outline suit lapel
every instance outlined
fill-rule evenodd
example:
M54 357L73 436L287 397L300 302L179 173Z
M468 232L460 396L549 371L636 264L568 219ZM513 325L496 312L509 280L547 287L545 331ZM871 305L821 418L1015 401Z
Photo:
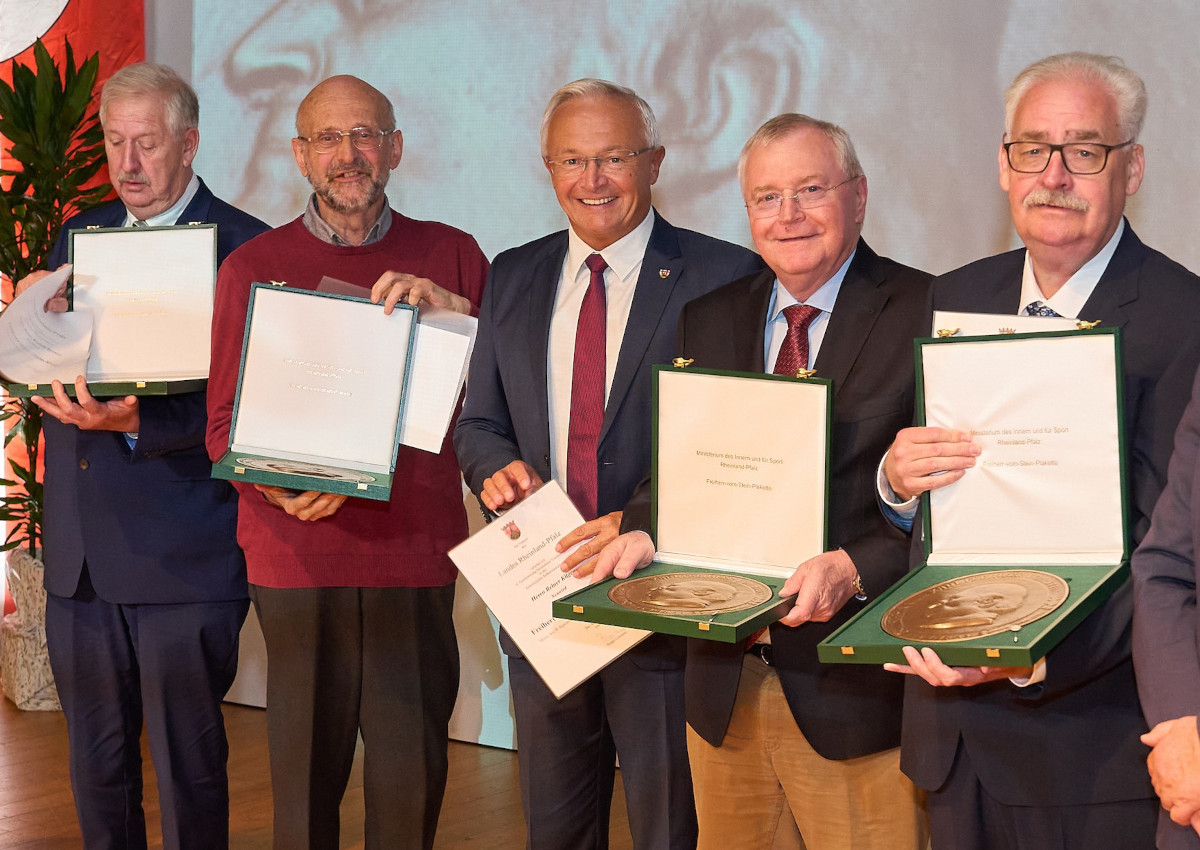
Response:
M835 397L846 379L875 323L878 319L889 297L879 290L880 281L876 275L874 267L877 256L860 238L854 259L842 283L815 365L818 377L833 380Z
M532 269L523 309L518 312L527 322L524 328L516 325L520 332L513 335L514 340L526 339L529 344L524 348L528 352L529 360L527 372L532 384L530 391L532 397L540 407L537 421L549 422L547 371L548 346L551 320L567 248L567 236L565 230L555 238L552 243Z
M631 387L640 366L660 325L667 304L684 271L684 263L675 229L656 213L656 218L642 263L621 345L599 438L603 441Z
M1143 262L1146 249L1126 221L1124 232L1116 250L1092 293L1080 310L1079 318L1086 321L1103 320L1103 327L1123 327L1129 322L1129 314L1124 307L1138 298L1138 270Z
M764 351L767 314L776 279L773 272L769 268L758 275L750 284L743 295L732 299L727 299L729 330L724 336L732 349L722 361L730 364L730 368L739 371L762 373L766 371ZM696 365L704 367L709 365L698 360ZM747 328L753 329L753 333L742 332ZM704 340L703 345L710 344Z
M179 216L177 223L181 225L186 225L193 222L209 222L209 212L213 195L201 179L198 190L192 199Z

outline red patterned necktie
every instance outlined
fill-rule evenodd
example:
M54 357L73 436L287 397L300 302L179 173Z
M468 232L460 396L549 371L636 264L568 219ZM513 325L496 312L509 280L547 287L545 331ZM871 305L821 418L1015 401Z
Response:
M794 304L787 307L782 311L788 323L788 329L777 356L773 373L781 375L794 375L800 370L808 369L809 355L808 328L811 323L821 312L818 308L806 305Z
M590 283L580 308L575 341L567 453L567 493L587 521L597 517L597 500L598 440L604 413L606 366L606 295L603 272L608 266L599 253L592 253L585 262L591 273Z

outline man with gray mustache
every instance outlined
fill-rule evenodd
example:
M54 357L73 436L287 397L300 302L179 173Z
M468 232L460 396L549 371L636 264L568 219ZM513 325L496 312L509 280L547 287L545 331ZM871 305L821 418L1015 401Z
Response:
M1139 240L1123 215L1126 199L1139 189L1145 172L1145 153L1138 141L1148 101L1143 81L1118 59L1081 52L1050 56L1021 70L1005 94L1005 134L998 152L999 179L1024 248L973 263L935 280L932 303L936 310L1075 317L1122 328L1127 524L1132 545L1142 539L1165 480L1174 429L1187 403L1197 347L1188 343L1200 303L1200 279ZM960 850L1009 847L1153 847L1157 804L1144 764L1148 750L1137 738L1147 729L1139 708L1131 654L1132 589L1128 583L1032 669L947 667L931 649L905 648L907 664L884 666L910 676L905 692L901 768L927 792L933 847ZM966 432L924 427L901 430L881 465L880 497L911 522L918 494L958 481L981 453Z

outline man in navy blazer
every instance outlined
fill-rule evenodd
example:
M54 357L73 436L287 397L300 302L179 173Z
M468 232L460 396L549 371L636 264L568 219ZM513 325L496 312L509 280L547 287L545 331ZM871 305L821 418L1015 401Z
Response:
M1144 535L1165 480L1172 433L1186 403L1199 349L1192 343L1194 318L1200 311L1200 279L1139 240L1123 217L1126 198L1137 191L1144 175L1144 150L1137 142L1147 103L1141 78L1115 58L1073 52L1049 57L1022 70L1006 92L1006 133L998 157L1001 187L1007 192L1014 226L1026 248L973 263L934 281L934 309L1005 314L1070 316L1121 328L1127 475L1125 496L1129 539L1136 544ZM888 668L913 674L905 692L902 767L928 795L934 847L961 850L1007 846L1080 848L1153 846L1157 810L1138 736L1147 730L1138 703L1131 652L1132 591L1128 582L1032 669L947 667L931 649L905 648L908 665ZM932 427L900 431L883 464L892 502L954 482L974 466L980 451L965 434Z
M606 81L585 79L564 86L550 100L542 124L542 154L571 228L500 254L493 264L485 293L464 408L455 432L455 449L469 485L489 511L510 507L550 478L562 482L588 521L562 540L559 550L584 541L563 567L591 570L590 558L616 534L624 504L650 467L651 365L669 360L676 320L684 302L761 266L756 256L742 248L672 226L651 209L651 190L664 155L651 108L633 91ZM635 848L693 848L695 819L684 737L682 640L653 637L558 701L505 634L515 712L528 848L606 848L615 754L619 753ZM600 326L588 357L575 357L584 348L591 298L599 298ZM587 385L596 390L589 402L572 393ZM580 371L596 360L604 367L589 377Z
M220 704L236 672L239 633L248 605L244 560L236 543L236 498L228 484L212 479L205 447L206 411L204 391L163 397L93 398L79 376L75 402L56 381L53 397L33 399L45 411L45 584L48 592L47 637L52 667L68 725L72 787L85 847L146 848L139 737L144 718L158 780L165 848L218 848L228 846L227 747ZM110 174L120 199L68 219L48 263L53 269L67 260L68 231L88 227L217 223L218 260L268 226L215 197L190 169L198 143L198 102L192 89L165 65L136 64L116 72L103 87L100 108ZM39 271L19 283L19 292L44 273Z

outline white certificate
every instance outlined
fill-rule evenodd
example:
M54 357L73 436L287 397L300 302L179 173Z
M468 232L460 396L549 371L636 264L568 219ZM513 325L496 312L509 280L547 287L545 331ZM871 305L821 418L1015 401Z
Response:
M391 472L414 311L403 307L386 316L380 306L368 302L279 287L259 286L254 291L231 441L231 451L383 473Z
M450 551L449 555L556 697L560 698L647 637L651 632L554 618L551 613L551 601L588 585L591 580L564 573L559 569L567 554L555 552L556 542L585 521L557 483L551 482Z
M132 228L72 231L71 252L73 267L73 310L91 312L94 319L93 342L85 375L90 382L208 378L211 323L216 263L216 228L210 225L157 228Z
M825 535L829 385L761 377L712 374L684 369L658 371L656 490L658 561L765 575L790 576L798 563L823 552Z
M931 334L938 337L942 331L955 331L954 336L1008 335L1016 333L1027 333L1060 330L1075 330L1079 326L1076 318L1025 316L1006 314L968 313L935 310Z
M930 517L933 545L929 564L1031 565L1120 562L1124 544L1120 462L1117 346L1114 334L1072 334L924 344L921 351L926 425L970 431L981 453L959 481L930 492Z
M73 267L66 265L31 286L0 313L0 374L8 381L25 384L45 384L57 379L69 383L85 372L92 335L92 316L86 309L63 313L46 311L45 304L66 284Z

